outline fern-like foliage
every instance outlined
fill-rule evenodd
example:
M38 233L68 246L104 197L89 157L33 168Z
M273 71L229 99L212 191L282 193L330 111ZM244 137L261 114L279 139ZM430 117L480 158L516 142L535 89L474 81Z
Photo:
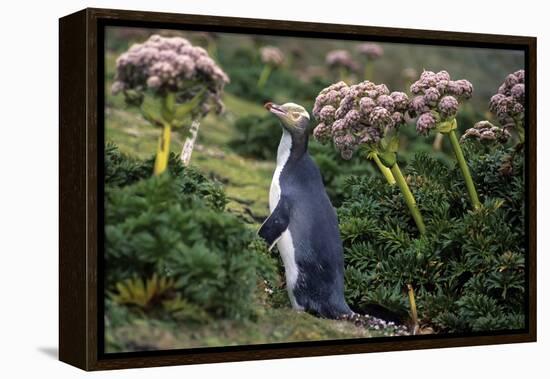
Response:
M175 291L176 287L176 282L174 278L160 277L155 273L151 278L144 280L137 278L129 278L116 284L116 293L111 294L111 297L114 302L125 305L134 305L146 310L154 307L156 303L162 302L163 298L169 297L171 292Z
M488 148L468 142L464 148L483 206L477 211L470 210L466 189L458 168L425 153L418 153L406 168L406 178L427 224L427 235L419 236L401 198L397 188L388 185L378 177L351 177L346 182L345 199L338 210L342 237L345 245L346 280L346 296L353 308L362 309L371 304L379 305L399 314L407 313L409 309L406 293L406 285L411 284L415 291L420 320L440 331L457 332L522 328L524 324L525 272L524 181L523 156L503 146Z

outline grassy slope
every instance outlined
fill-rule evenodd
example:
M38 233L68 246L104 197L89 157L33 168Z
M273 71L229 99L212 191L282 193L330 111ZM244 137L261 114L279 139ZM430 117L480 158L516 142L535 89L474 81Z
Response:
M268 309L254 321L241 322L222 320L204 325L169 322L151 322L150 320L136 319L130 324L112 330L108 335L107 352L134 350L149 350L242 345L307 341L334 339L365 338L383 335L381 331L368 330L362 327L358 327L349 322L320 319L303 312L296 312L291 309Z

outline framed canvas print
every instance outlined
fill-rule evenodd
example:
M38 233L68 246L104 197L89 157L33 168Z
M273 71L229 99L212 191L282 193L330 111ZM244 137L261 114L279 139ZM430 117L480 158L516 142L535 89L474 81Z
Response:
M92 370L536 341L536 38L522 37L97 9L88 9L60 18L60 360L84 369Z

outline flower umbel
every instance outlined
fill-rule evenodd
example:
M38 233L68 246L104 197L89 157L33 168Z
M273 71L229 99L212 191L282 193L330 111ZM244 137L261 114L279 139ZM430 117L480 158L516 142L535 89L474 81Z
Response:
M421 134L427 134L432 129L436 128L440 122L448 121L454 119L458 111L460 102L471 98L473 91L473 86L468 80L464 79L453 81L447 71L441 71L437 73L430 71L424 71L418 80L411 85L410 91L415 95L410 104L408 113L412 117L417 117L417 132ZM437 119L437 122L433 122L432 119Z
M496 117L500 124L505 128L518 127L519 130L523 127L523 123L525 106L525 74L524 70L519 70L508 75L505 80L499 88L497 93L491 97L489 104L489 108Z
M265 46L260 49L260 55L262 63L271 65L274 67L280 67L284 62L285 58L283 52L278 48L274 46Z
M328 52L325 59L327 65L331 68L341 68L339 67L345 68L351 71L356 71L359 69L359 65L353 59L349 51L345 50L333 50Z
M350 158L360 144L376 144L390 131L404 123L404 114L408 107L408 96L401 92L390 92L384 84L378 85L369 81L364 81L358 84L350 86L343 82L336 83L322 90L317 97L313 109L313 114L321 123L314 129L314 136L322 142L328 142L330 136L336 147L345 157ZM342 143L342 136L346 136L346 144Z
M189 41L181 37L164 37L157 35L152 35L147 41L132 45L129 50L119 56L116 62L116 69L115 80L111 88L113 93L135 91L141 94L148 89L157 95L164 96L169 92L176 93L179 99L186 100L193 98L204 87L205 92L196 110L204 114L210 110L212 104L216 112L221 112L224 107L220 97L224 87L229 81L228 76L214 61L203 48L191 45Z
M480 121L475 124L473 128L467 129L464 134L461 138L461 143L468 139L475 139L481 142L488 143L497 142L503 144L507 142L511 136L509 132L505 128L501 128L492 124L488 121Z
M364 55L369 59L377 59L383 56L384 52L383 48L378 44L374 43L362 43L358 45L356 49L358 53Z

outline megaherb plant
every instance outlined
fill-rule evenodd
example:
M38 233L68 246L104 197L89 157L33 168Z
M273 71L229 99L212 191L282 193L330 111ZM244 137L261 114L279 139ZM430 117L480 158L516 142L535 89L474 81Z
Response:
M459 106L459 102L471 98L473 90L472 84L464 79L453 81L447 71L436 72L424 71L416 82L411 85L410 91L414 95L409 105L409 115L417 118L416 129L419 134L428 135L431 130L448 136L458 164L462 173L472 205L476 209L481 206L478 195L456 133L457 125L456 117Z
M524 70L519 70L508 75L505 80L499 88L497 92L490 100L489 108L496 116L499 122L504 129L509 132L514 129L518 137L519 143L523 144L524 140L524 119L525 97L525 74Z
M328 87L321 91L316 99L313 114L320 122L314 130L314 136L318 141L326 143L331 141L344 159L350 159L356 151L373 160L390 185L397 184L421 235L425 232L425 225L414 198L397 162L397 151L399 146L398 129L404 122L404 114L408 108L409 100L407 95L401 92L390 92L385 84L377 85L369 81L365 81L358 84L350 86L343 82L339 82Z
M495 141L503 143L512 138L514 133L516 137L516 142L514 147L503 164L500 169L502 173L511 173L514 169L513 164L515 155L523 150L525 137L524 122L525 98L525 75L524 70L519 70L508 75L500 87L495 95L491 97L489 104L489 108L495 115L501 127L497 126L486 120L478 122L471 128L466 131L461 140L476 139L488 146L493 145Z
M339 80L344 82L348 81L351 74L359 71L360 66L353 58L350 52L346 50L340 49L330 51L326 54L325 61L329 69L335 73Z
M406 181L392 170L393 179L406 184L400 187L402 196L411 187L419 201L420 210L411 198L418 215L422 212L420 237L410 225L411 202L405 197L407 208L395 200L399 193L386 171L386 185L377 177L362 176L349 178L343 192L345 197L338 211L342 236L345 247L347 300L355 309L368 311L380 306L394 316L411 323L416 333L437 332L463 332L523 328L525 320L523 307L525 262L523 155L517 153L522 144L522 99L521 72L514 73L515 79L510 76L490 103L503 127L498 127L486 121L479 122L465 132L461 146L455 133L459 101L471 97L472 85L466 81L452 81L446 72L427 73L410 88L416 96L410 101L400 93L389 93L385 87L364 83L350 87L343 83L337 83L322 91L317 99L313 113L320 122L314 132L315 138L325 142L332 141L345 159L358 152L378 160L380 171L397 161L396 133L403 117L390 112L408 112L417 117L417 131L422 135L434 129L450 137L457 160L456 166L450 167L425 153L417 154L408 167L409 174ZM470 212L464 197L464 182L472 204L477 199L476 211ZM519 143L511 148L507 146L512 130L516 131ZM424 229L424 219L429 227Z
M379 44L373 43L362 43L356 46L356 50L359 54L365 58L365 62L364 77L365 80L374 80L374 62L383 56L384 52L383 48Z
M191 45L186 39L179 37L163 37L153 34L146 42L132 45L129 50L119 56L116 62L115 81L112 86L112 92L116 94L122 92L130 105L139 106L143 117L153 125L162 129L157 149L154 173L158 175L166 170L170 148L171 132L173 128L183 128L192 120L189 130L190 136L186 139L182 152L182 160L185 166L189 164L200 124L199 120L212 110L218 113L223 109L221 97L225 84L229 82L229 78L224 72L209 56L203 48Z
M267 81L273 70L277 69L283 65L285 58L284 54L279 48L272 46L265 46L260 49L260 57L264 67L258 79L257 86L260 90L264 88Z

